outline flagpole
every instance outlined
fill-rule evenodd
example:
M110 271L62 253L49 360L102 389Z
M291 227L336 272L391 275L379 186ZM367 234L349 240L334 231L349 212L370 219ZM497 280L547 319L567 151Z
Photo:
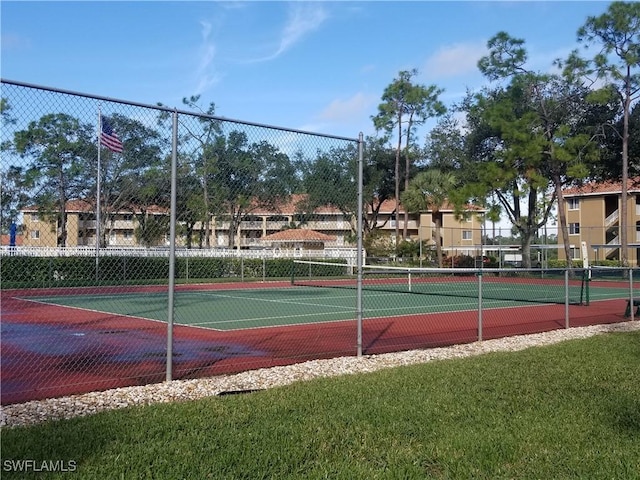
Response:
M99 253L100 247L101 217L101 142L100 138L102 129L101 122L101 115L100 106L98 106L98 117L97 140L98 151L97 156L97 173L96 196L96 260L95 258L96 266L96 281L99 281Z

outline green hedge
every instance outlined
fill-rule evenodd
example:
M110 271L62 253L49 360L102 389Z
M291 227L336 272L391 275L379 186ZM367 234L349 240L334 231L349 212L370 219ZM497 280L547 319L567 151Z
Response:
M15 288L41 288L46 287L143 284L160 284L169 282L169 259L162 257L144 257L118 256L100 257L98 264L95 257L35 257L14 255L0 257L0 284L2 289ZM200 258L188 258L178 257L176 261L175 277L178 282L216 281L220 279L233 280L289 279L292 273L293 259ZM311 269L314 276L335 275L334 271L313 265ZM298 274L308 274L310 266L305 265L297 265Z
M592 267L593 266L621 267L621 262L618 260L602 260L598 261L591 262ZM567 264L566 260L548 260L548 268L566 268ZM573 260L572 264L574 268L582 268L582 260Z

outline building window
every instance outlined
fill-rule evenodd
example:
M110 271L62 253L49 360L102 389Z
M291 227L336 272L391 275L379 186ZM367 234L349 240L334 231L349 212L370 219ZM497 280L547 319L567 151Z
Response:
M580 232L580 224L578 223L570 223L569 226L569 234L579 234Z
M31 220L32 222L36 222L40 221L39 215L36 213L32 213L31 216Z
M579 208L579 198L568 198L567 201L568 209L571 210L578 210Z
M472 240L472 231L470 230L463 230L462 233L462 239L465 240Z
M581 255L581 249L576 247L570 247L570 253L572 260L576 260L580 259Z
M39 230L31 230L30 233L30 238L33 239L38 239L40 238L40 234Z

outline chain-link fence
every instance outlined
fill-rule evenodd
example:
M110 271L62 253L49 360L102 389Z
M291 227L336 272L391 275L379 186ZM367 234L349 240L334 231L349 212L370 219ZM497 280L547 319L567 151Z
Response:
M496 271L479 283L485 265L482 245L466 227L443 234L447 258L467 256L480 264L450 264L454 267L480 267L466 272L382 271L363 280L363 241L369 206L376 189L363 184L363 141L231 120L212 115L212 107L189 103L190 111L147 105L2 80L2 145L0 225L2 234L0 279L2 283L2 404L121 386L202 377L322 358L430 347L567 326L624 319L622 302L633 294L632 272L610 280L597 308L584 309L584 279L544 269L516 274ZM543 288L571 291L548 306ZM534 291L528 301L502 294L515 289ZM423 232L413 216L409 236L419 240ZM405 286L412 283L424 288L420 295ZM426 258L428 245L417 253L418 262ZM482 290L461 292L469 284ZM482 289L496 292L483 300ZM318 281L296 282L304 275ZM381 232L391 224L381 221Z
M210 115L120 101L7 81L2 81L2 203L0 223L3 235L2 277L3 301L3 394L20 389L21 376L39 369L50 378L38 387L43 395L63 393L82 383L101 389L122 381L140 383L251 368L254 358L269 355L271 364L309 357L310 343L324 330L317 326L312 337L293 336L269 347L269 338L235 318L246 302L229 289L246 294L248 282L259 282L263 290L276 290L291 274L292 258L324 258L355 262L358 140L315 134L224 119ZM297 324L305 309L301 305L280 325ZM225 290L228 294L208 295L202 283ZM250 319L260 313L262 300L254 300L253 311L244 314ZM212 108L191 103L190 107L212 113ZM176 325L168 331L166 321Z

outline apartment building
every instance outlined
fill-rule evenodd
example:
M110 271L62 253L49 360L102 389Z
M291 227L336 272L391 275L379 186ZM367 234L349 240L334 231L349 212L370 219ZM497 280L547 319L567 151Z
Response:
M223 248L233 244L235 248L265 248L274 234L288 228L302 228L319 233L325 247L353 247L355 243L355 226L356 219L331 206L318 207L311 213L300 213L300 204L305 198L301 195L293 195L289 200L271 208L256 207L248 214L243 216L236 229L234 241L230 243L231 224L228 219L212 217L209 226L209 244L213 247ZM477 216L485 211L474 208L463 221L456 220L452 206L446 206L440 210L442 224L441 237L443 248L455 254L463 253L473 255L481 241L481 219ZM67 203L67 246L71 247L96 246L96 222L95 209L91 203L83 200L72 200ZM105 237L108 247L133 247L140 246L136 238L136 230L139 226L139 212L123 211L107 213ZM23 209L23 246L28 247L56 247L56 226L34 208ZM432 241L435 237L435 220L430 210L416 214L409 214L407 230L408 239ZM396 223L401 233L404 228L404 211L402 207L396 216L394 200L386 200L380 207L377 219L377 229L395 239ZM157 207L146 209L146 214L166 217L168 210ZM194 226L194 236L198 237L200 232L205 230L205 225L199 223ZM168 246L168 236L158 238L156 246ZM371 218L372 212L368 210L367 215ZM180 247L186 242L182 238Z
M95 208L93 204L84 200L69 200L66 205L67 220L66 224L67 236L66 247L82 247L87 246L96 247L96 221ZM55 247L59 229L51 215L44 214L34 207L22 209L22 222L23 247ZM108 213L106 221L102 223L106 226L105 235L108 246L130 247L139 246L135 236L135 232L139 225L138 216L141 211L123 210ZM166 217L167 210L153 205L145 210L146 215L161 217ZM165 245L169 238L162 238L157 242L157 246Z
M477 255L482 241L482 219L487 210L470 205L463 220L456 218L453 206L446 204L439 209L439 214L441 218L441 227L440 236L443 249L451 255L465 254L473 256ZM407 226L407 238L416 241L426 241L435 244L436 232L436 225L434 214L430 209L416 214L409 214ZM404 228L404 208L400 204L398 215L395 214L395 200L385 200L382 204L377 217L377 228L395 238L396 223L401 234ZM370 210L367 215L372 215Z
M567 220L569 241L573 260L578 260L582 258L581 247L583 241L586 245L589 261L614 260L620 260L621 256L620 234L621 224L621 196L622 184L618 182L588 183L582 186L569 188L563 192L564 200L564 208ZM627 213L627 241L628 245L627 256L630 266L637 266L640 253L640 177L628 180ZM562 247L564 241L562 232L558 232L558 259L566 259L565 253Z

